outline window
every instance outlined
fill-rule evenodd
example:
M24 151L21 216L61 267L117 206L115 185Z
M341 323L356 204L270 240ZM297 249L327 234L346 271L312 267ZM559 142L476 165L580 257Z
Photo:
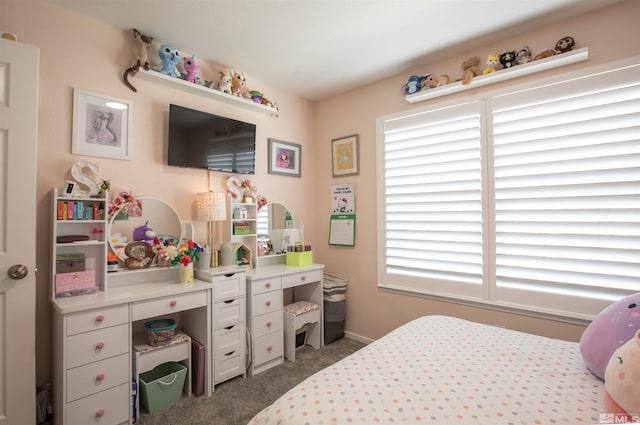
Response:
M378 119L379 212L379 287L578 318L590 318L615 299L640 290L640 78L640 67L637 63L573 75L560 82L546 81L479 96L467 101L450 102Z

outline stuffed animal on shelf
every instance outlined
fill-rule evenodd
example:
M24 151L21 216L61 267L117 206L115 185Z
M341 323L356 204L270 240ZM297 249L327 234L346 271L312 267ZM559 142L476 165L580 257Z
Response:
M180 60L180 55L177 49L170 45L165 44L160 47L159 51L159 55L162 63L156 70L163 74L170 76L181 78L181 74L176 67Z
M532 54L530 48L526 45L525 44L516 54L516 58L515 60L517 64L523 64L527 63L532 60Z
M614 351L633 338L634 333L640 328L640 292L622 298L613 303L600 312L584 331L580 339L580 352L587 368L600 379L605 380L605 369Z
M555 50L559 53L564 53L572 50L575 46L575 42L574 38L570 36L566 36L557 41L555 45Z
M414 75L410 76L407 82L402 86L402 90L405 95L413 94L418 92L422 90L423 86L423 82L426 78L430 77L430 74L425 74L423 75Z
M128 80L129 76L135 76L138 72L141 66L146 70L150 69L147 47L152 43L153 37L148 36L141 33L134 28L133 33L135 44L136 56L136 60L135 64L125 70L123 77L124 82L132 91L137 92L137 90Z
M133 236L133 241L142 241L147 242L153 246L153 239L157 236L155 232L148 225L148 220L144 225L140 226L134 228L132 236Z
M439 87L449 84L450 80L450 78L447 74L443 74L439 76L438 79L436 86Z
M538 60L553 56L556 54L556 51L552 49L548 49L541 52L536 55L535 56L533 60Z
M219 74L220 74L220 78L218 84L218 90L228 94L232 94L232 79L231 75L229 71L224 72L220 71Z
M516 64L515 59L516 61L516 52L514 51L510 51L506 52L503 52L500 56L500 62L504 69L507 69L512 67Z
M637 415L640 411L640 330L638 330L632 338L614 352L608 363L605 373L605 382L604 399L605 411L609 413L620 414L630 414ZM634 420L629 420L624 423L637 422Z
M422 87L425 88L435 88L437 84L437 82L432 78L431 74L427 74L427 76L422 82Z
M198 84L199 65L196 61L194 54L191 58L185 57L183 59L183 65L186 73L183 77L184 80L193 83Z
M500 56L497 54L489 54L486 61L486 66L482 73L484 75L491 73L496 71L498 66L500 63Z
M250 99L251 97L250 93L246 88L246 75L242 72L238 72L232 69L231 74L231 79L232 77L231 86L232 94L236 96L245 98Z
M474 76L479 76L482 72L478 66L480 62L480 58L476 56L464 61L461 66L463 70L462 83L464 85L470 84Z

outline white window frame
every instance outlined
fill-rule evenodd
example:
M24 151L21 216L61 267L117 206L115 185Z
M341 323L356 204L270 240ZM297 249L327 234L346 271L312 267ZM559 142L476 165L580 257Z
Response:
M507 311L512 311L547 318L552 318L575 323L585 323L612 302L635 291L609 293L605 290L598 294L579 297L571 295L548 294L496 287L495 262L496 250L495 241L496 223L493 175L493 161L493 122L491 116L485 116L486 123L481 130L482 177L483 263L483 284L480 290L473 289L468 285L460 285L456 282L440 282L387 273L386 220L385 165L384 150L386 123L415 114L423 114L476 102L480 102L487 106L480 107L482 113L492 114L492 99L518 92L608 72L628 67L634 67L640 74L640 56L568 73L469 96L463 99L432 103L424 107L385 116L377 118L377 203L378 219L377 282L379 288L384 290ZM527 300L532 300L533 304L529 304Z

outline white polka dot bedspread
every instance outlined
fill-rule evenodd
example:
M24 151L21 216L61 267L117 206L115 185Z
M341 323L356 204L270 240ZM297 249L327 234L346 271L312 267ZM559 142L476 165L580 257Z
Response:
M251 420L249 425L400 424L514 424L598 424L600 414L604 412L603 383L586 369L577 343L553 339L443 316L426 316L407 323L357 352L313 375L289 391Z

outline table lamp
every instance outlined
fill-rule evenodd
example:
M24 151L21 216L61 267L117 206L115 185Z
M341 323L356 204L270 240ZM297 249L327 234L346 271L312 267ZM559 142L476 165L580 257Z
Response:
M210 247L213 247L213 242L212 221L222 221L226 220L226 194L209 191L210 192L198 193L197 196L197 221L208 221L208 242Z

